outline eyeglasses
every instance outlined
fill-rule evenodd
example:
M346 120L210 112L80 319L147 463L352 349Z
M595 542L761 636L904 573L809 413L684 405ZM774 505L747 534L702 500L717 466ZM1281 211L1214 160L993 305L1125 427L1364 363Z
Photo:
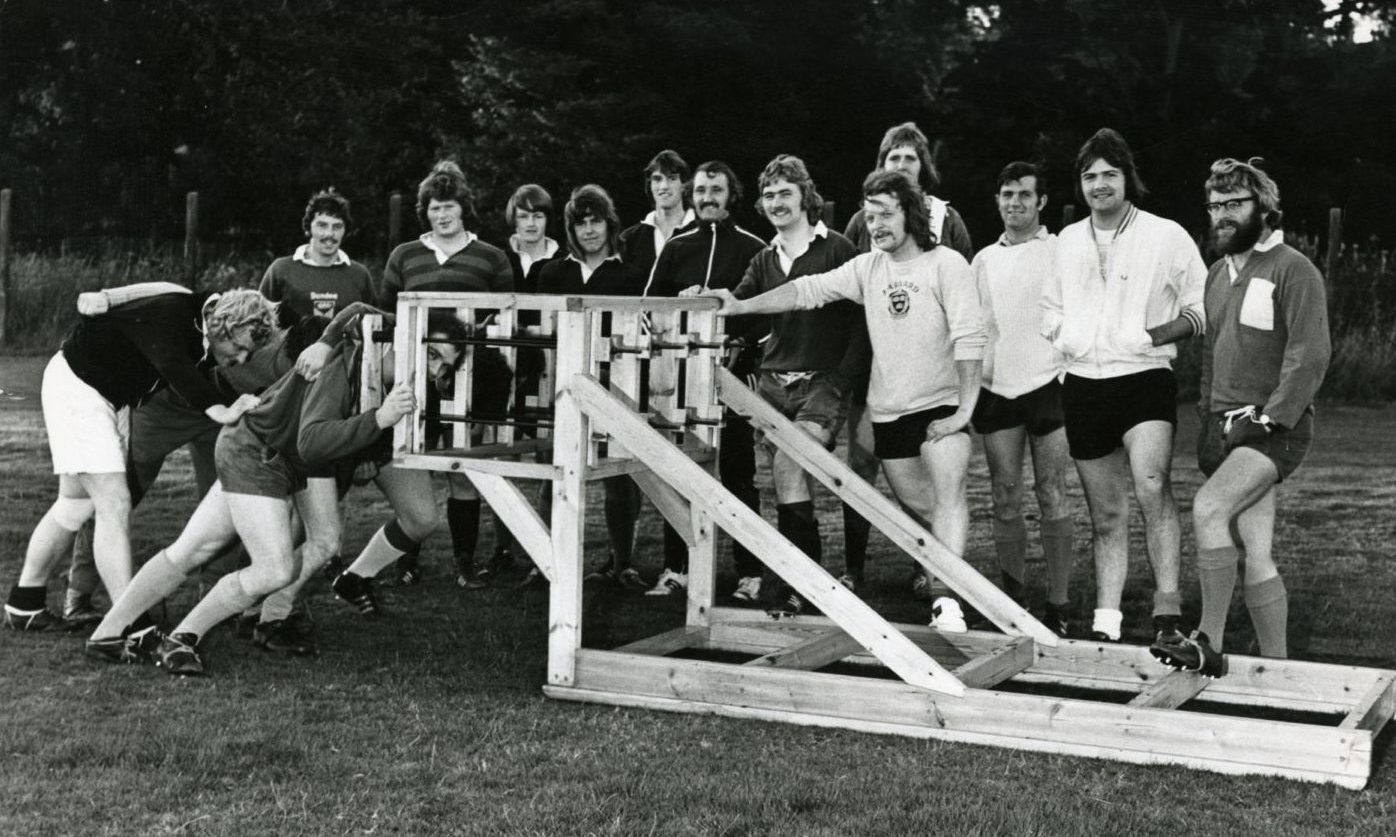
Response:
M1238 198L1215 202L1209 202L1205 204L1205 208L1208 213L1214 215L1223 212L1236 212L1246 204L1257 200L1256 196L1253 195L1242 198Z

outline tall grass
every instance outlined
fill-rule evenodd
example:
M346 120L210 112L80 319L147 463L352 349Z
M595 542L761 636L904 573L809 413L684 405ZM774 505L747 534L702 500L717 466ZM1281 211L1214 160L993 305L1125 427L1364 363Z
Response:
M196 290L224 290L234 287L255 287L271 258L269 254L229 252L206 262L192 277L183 258L170 247L146 245L131 249L103 248L101 252L79 255L67 253L51 254L29 253L12 257L9 293L6 350L19 353L48 351L56 347L77 316L75 302L79 292L149 281L167 281L189 286Z

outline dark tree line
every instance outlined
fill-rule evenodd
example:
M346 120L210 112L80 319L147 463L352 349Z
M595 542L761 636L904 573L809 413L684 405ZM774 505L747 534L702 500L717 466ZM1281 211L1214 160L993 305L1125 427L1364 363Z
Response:
M362 229L347 247L368 257L383 250L387 194L408 192L437 156L454 155L472 179L479 225L497 233L506 194L526 179L542 183L559 196L583 181L610 188L628 221L645 210L639 169L657 148L675 147L691 161L725 157L748 182L775 152L799 153L846 218L886 126L913 118L938 142L945 196L959 206L980 243L998 230L989 196L998 167L1012 158L1035 158L1050 166L1055 207L1073 201L1069 161L1080 142L1102 124L1117 127L1133 142L1153 193L1148 205L1198 230L1204 167L1215 156L1263 154L1281 182L1292 224L1318 229L1329 206L1344 207L1353 236L1390 235L1381 206L1396 184L1396 153L1388 137L1396 118L1396 54L1387 4L1346 0L1330 11L1321 0L1006 0L995 3L835 0L719 2L583 0L529 2L418 0L0 0L0 185L16 189L18 233L40 240L96 234L177 237L187 189L205 194L206 229L279 250L298 239L298 211L308 193L331 183L356 199ZM1353 43L1355 20L1375 29L1371 42Z

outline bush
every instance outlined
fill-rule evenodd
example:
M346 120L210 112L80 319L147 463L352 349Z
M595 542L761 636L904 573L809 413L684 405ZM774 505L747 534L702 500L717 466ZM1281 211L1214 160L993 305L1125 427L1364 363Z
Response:
M76 317L75 297L82 292L146 281L166 281L188 285L184 260L174 249L146 245L137 250L106 247L94 255L50 254L25 254L12 257L6 344L6 350L20 352L47 352L56 347ZM193 283L194 290L224 290L235 287L255 287L271 258L265 254L245 254L233 252L211 261L200 270Z

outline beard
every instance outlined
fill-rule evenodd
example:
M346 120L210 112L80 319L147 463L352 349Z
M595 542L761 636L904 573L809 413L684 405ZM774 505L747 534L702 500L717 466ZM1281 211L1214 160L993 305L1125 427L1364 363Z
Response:
M1223 220L1213 225L1211 233L1212 242L1218 252L1229 255L1244 253L1252 249L1259 240L1264 228L1263 221L1259 212L1252 212L1246 220Z

